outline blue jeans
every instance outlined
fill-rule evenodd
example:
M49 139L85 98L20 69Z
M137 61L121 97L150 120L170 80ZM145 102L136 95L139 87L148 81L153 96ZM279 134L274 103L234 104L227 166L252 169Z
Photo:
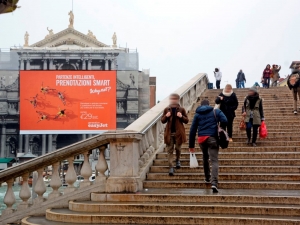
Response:
M265 88L269 88L270 86L270 78L264 78L264 82L263 87Z
M245 88L245 82L244 81L240 81L239 84L239 88Z

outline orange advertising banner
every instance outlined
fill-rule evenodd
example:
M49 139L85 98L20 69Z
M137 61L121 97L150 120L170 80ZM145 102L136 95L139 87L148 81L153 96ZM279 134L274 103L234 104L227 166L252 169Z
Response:
M64 71L60 70L54 71L34 71L20 71L20 134L47 134L76 133L99 133L104 130L112 130L116 129L116 71Z

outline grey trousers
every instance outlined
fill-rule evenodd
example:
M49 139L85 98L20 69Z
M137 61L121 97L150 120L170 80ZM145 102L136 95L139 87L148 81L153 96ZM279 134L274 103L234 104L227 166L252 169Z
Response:
M203 155L203 165L205 178L208 180L210 179L212 185L218 185L218 178L219 166L218 159L219 147L217 139L214 137L209 137L204 143L200 144L200 147L202 151ZM212 168L212 171L210 171L210 167L209 160L210 160Z

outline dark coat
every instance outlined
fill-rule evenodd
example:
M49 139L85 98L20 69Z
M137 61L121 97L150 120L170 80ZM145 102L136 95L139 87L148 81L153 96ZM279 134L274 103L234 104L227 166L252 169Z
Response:
M225 115L228 119L232 120L236 115L235 116L235 111L238 107L238 100L236 95L234 92L230 95L232 96L226 96L222 93L221 92L219 96L222 96L223 98L223 100L221 100L218 96L215 101L216 104L220 104L220 109Z
M243 72L239 72L237 76L237 81L240 82L246 81L245 74Z
M296 88L300 87L300 80L299 78L293 86L290 82L290 76L295 75L296 74L297 76L297 73L293 73L293 74L288 76L287 80L287 84L290 90L294 89L298 89Z
M218 127L217 123L219 122L223 123L227 123L227 119L226 117L221 110L217 109L214 110L214 108L210 106L201 106L196 109L196 113L193 120L190 130L189 137L189 148L194 148L195 144L195 138L197 130L198 130L198 136L203 136L218 137ZM216 113L216 118L215 116Z
M176 109L176 114L179 112L182 114L182 118L177 117L177 115L175 115L172 114L172 110L170 106L164 109L164 110L163 114L161 118L161 122L164 124L167 123L166 128L165 126L164 139L166 145L170 144L171 131L172 121L175 117L176 121L175 125L176 131L176 135L175 133L176 139L176 143L180 145L183 143L187 142L185 128L183 124L183 123L187 124L189 121L187 114L184 108L179 106ZM170 118L169 116L168 118L166 115L169 111L171 114Z

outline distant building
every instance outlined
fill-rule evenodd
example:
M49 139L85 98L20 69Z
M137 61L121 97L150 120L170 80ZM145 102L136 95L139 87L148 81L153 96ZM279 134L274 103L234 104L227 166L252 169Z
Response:
M117 128L122 129L126 127L149 109L155 99L155 85L154 78L150 78L151 82L149 80L150 70L138 71L139 65L139 59L137 50L131 50L127 48L118 47L116 33L113 34L112 40L112 45L108 45L99 41L93 33L89 30L86 35L74 29L74 14L70 12L70 23L68 28L59 32L54 33L52 29L47 28L48 32L44 39L30 45L28 32L25 33L23 47L12 47L9 51L0 53L0 121L1 141L0 158L13 157L18 153L26 153L30 152L35 155L41 155L92 136L91 134L51 134L19 135L19 70L117 70L117 100L116 104L117 110Z

